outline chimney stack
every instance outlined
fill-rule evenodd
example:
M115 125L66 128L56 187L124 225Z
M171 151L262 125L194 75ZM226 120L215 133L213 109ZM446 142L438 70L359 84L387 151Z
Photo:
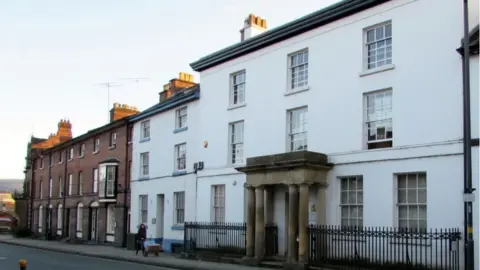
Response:
M245 20L243 29L240 30L241 36L241 41L243 41L247 39L262 33L266 31L267 29L267 24L266 20L258 16L253 15L255 14L250 14Z
M113 122L122 118L137 114L139 111L136 107L127 105L128 104L113 103L113 107L110 111L110 122Z
M194 81L194 76L190 74L182 72L180 72L178 78L171 79L168 83L163 86L163 91L159 93L160 97L159 103L160 102L162 102L168 99L176 92L181 91L179 90L190 88L196 85Z

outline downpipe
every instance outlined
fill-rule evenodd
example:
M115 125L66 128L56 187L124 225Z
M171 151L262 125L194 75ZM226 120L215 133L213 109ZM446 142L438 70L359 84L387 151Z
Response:
M473 223L473 200L475 190L472 186L472 168L471 145L471 120L470 97L470 63L469 30L468 7L468 0L463 0L463 18L464 22L463 47L463 54L462 58L463 62L463 142L464 152L463 156L464 178L464 237L465 241L464 254L464 265L466 270L474 270L474 256Z

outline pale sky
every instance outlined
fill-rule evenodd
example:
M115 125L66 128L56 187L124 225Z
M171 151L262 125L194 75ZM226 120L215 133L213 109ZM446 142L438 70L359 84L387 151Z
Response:
M110 108L113 102L127 103L143 110L158 101L158 94L165 83L183 71L194 74L196 82L200 82L198 73L193 73L188 64L201 57L239 41L244 19L251 13L266 19L270 29L329 5L338 0L298 0L294 1L278 0L185 0L179 1L149 0L0 0L0 150L0 178L23 178L27 143L32 133L36 136L46 138L51 133L56 132L58 120L68 118L73 123L73 136L78 136L89 130L107 124L107 90L95 84L113 82L124 85L111 89ZM150 78L138 83L121 79L133 77Z

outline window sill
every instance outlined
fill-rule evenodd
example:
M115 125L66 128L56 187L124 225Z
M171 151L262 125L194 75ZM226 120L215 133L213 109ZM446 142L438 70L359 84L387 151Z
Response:
M188 127L181 127L183 128L178 128L174 129L173 133L177 133L182 132L188 130Z
M304 86L306 87L302 87L294 89L289 90L283 94L285 95L283 96L287 96L303 92L307 91L311 88L308 86Z
M178 171L174 171L172 174L172 176L179 176L187 174L186 170L180 170Z
M59 165L64 163L63 162L62 160L62 162L58 162Z
M72 158L73 159L68 159L67 163L68 162L70 162L74 159Z
M149 176L142 176L138 178L138 181L144 181L149 180Z
M392 70L396 67L395 66L394 64L388 64L390 65L386 65L376 68L362 71L361 73L360 71L359 77L367 76L370 75L386 71L391 70Z
M84 155L80 156L78 156L79 159L83 159L84 157Z
M229 110L233 110L239 108L245 107L247 104L245 103L241 103L239 104L232 104L226 109Z
M132 141L128 141L128 143L129 145L133 143Z
M150 141L150 137L142 139L138 142L141 143L142 143Z
M98 149L97 151L95 151L91 154L95 155L99 153Z
M171 226L171 230L178 231L183 231L184 229L184 225L182 224L179 224Z
M111 150L116 148L116 145L112 145L111 147L110 145L108 149Z

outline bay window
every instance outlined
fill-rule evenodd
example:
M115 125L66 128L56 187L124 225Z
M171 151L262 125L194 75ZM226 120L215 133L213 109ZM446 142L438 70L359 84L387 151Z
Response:
M104 164L100 165L100 169L99 196L101 198L105 198L112 199L116 197L116 190L117 170L118 166L115 164L110 163L108 164Z

